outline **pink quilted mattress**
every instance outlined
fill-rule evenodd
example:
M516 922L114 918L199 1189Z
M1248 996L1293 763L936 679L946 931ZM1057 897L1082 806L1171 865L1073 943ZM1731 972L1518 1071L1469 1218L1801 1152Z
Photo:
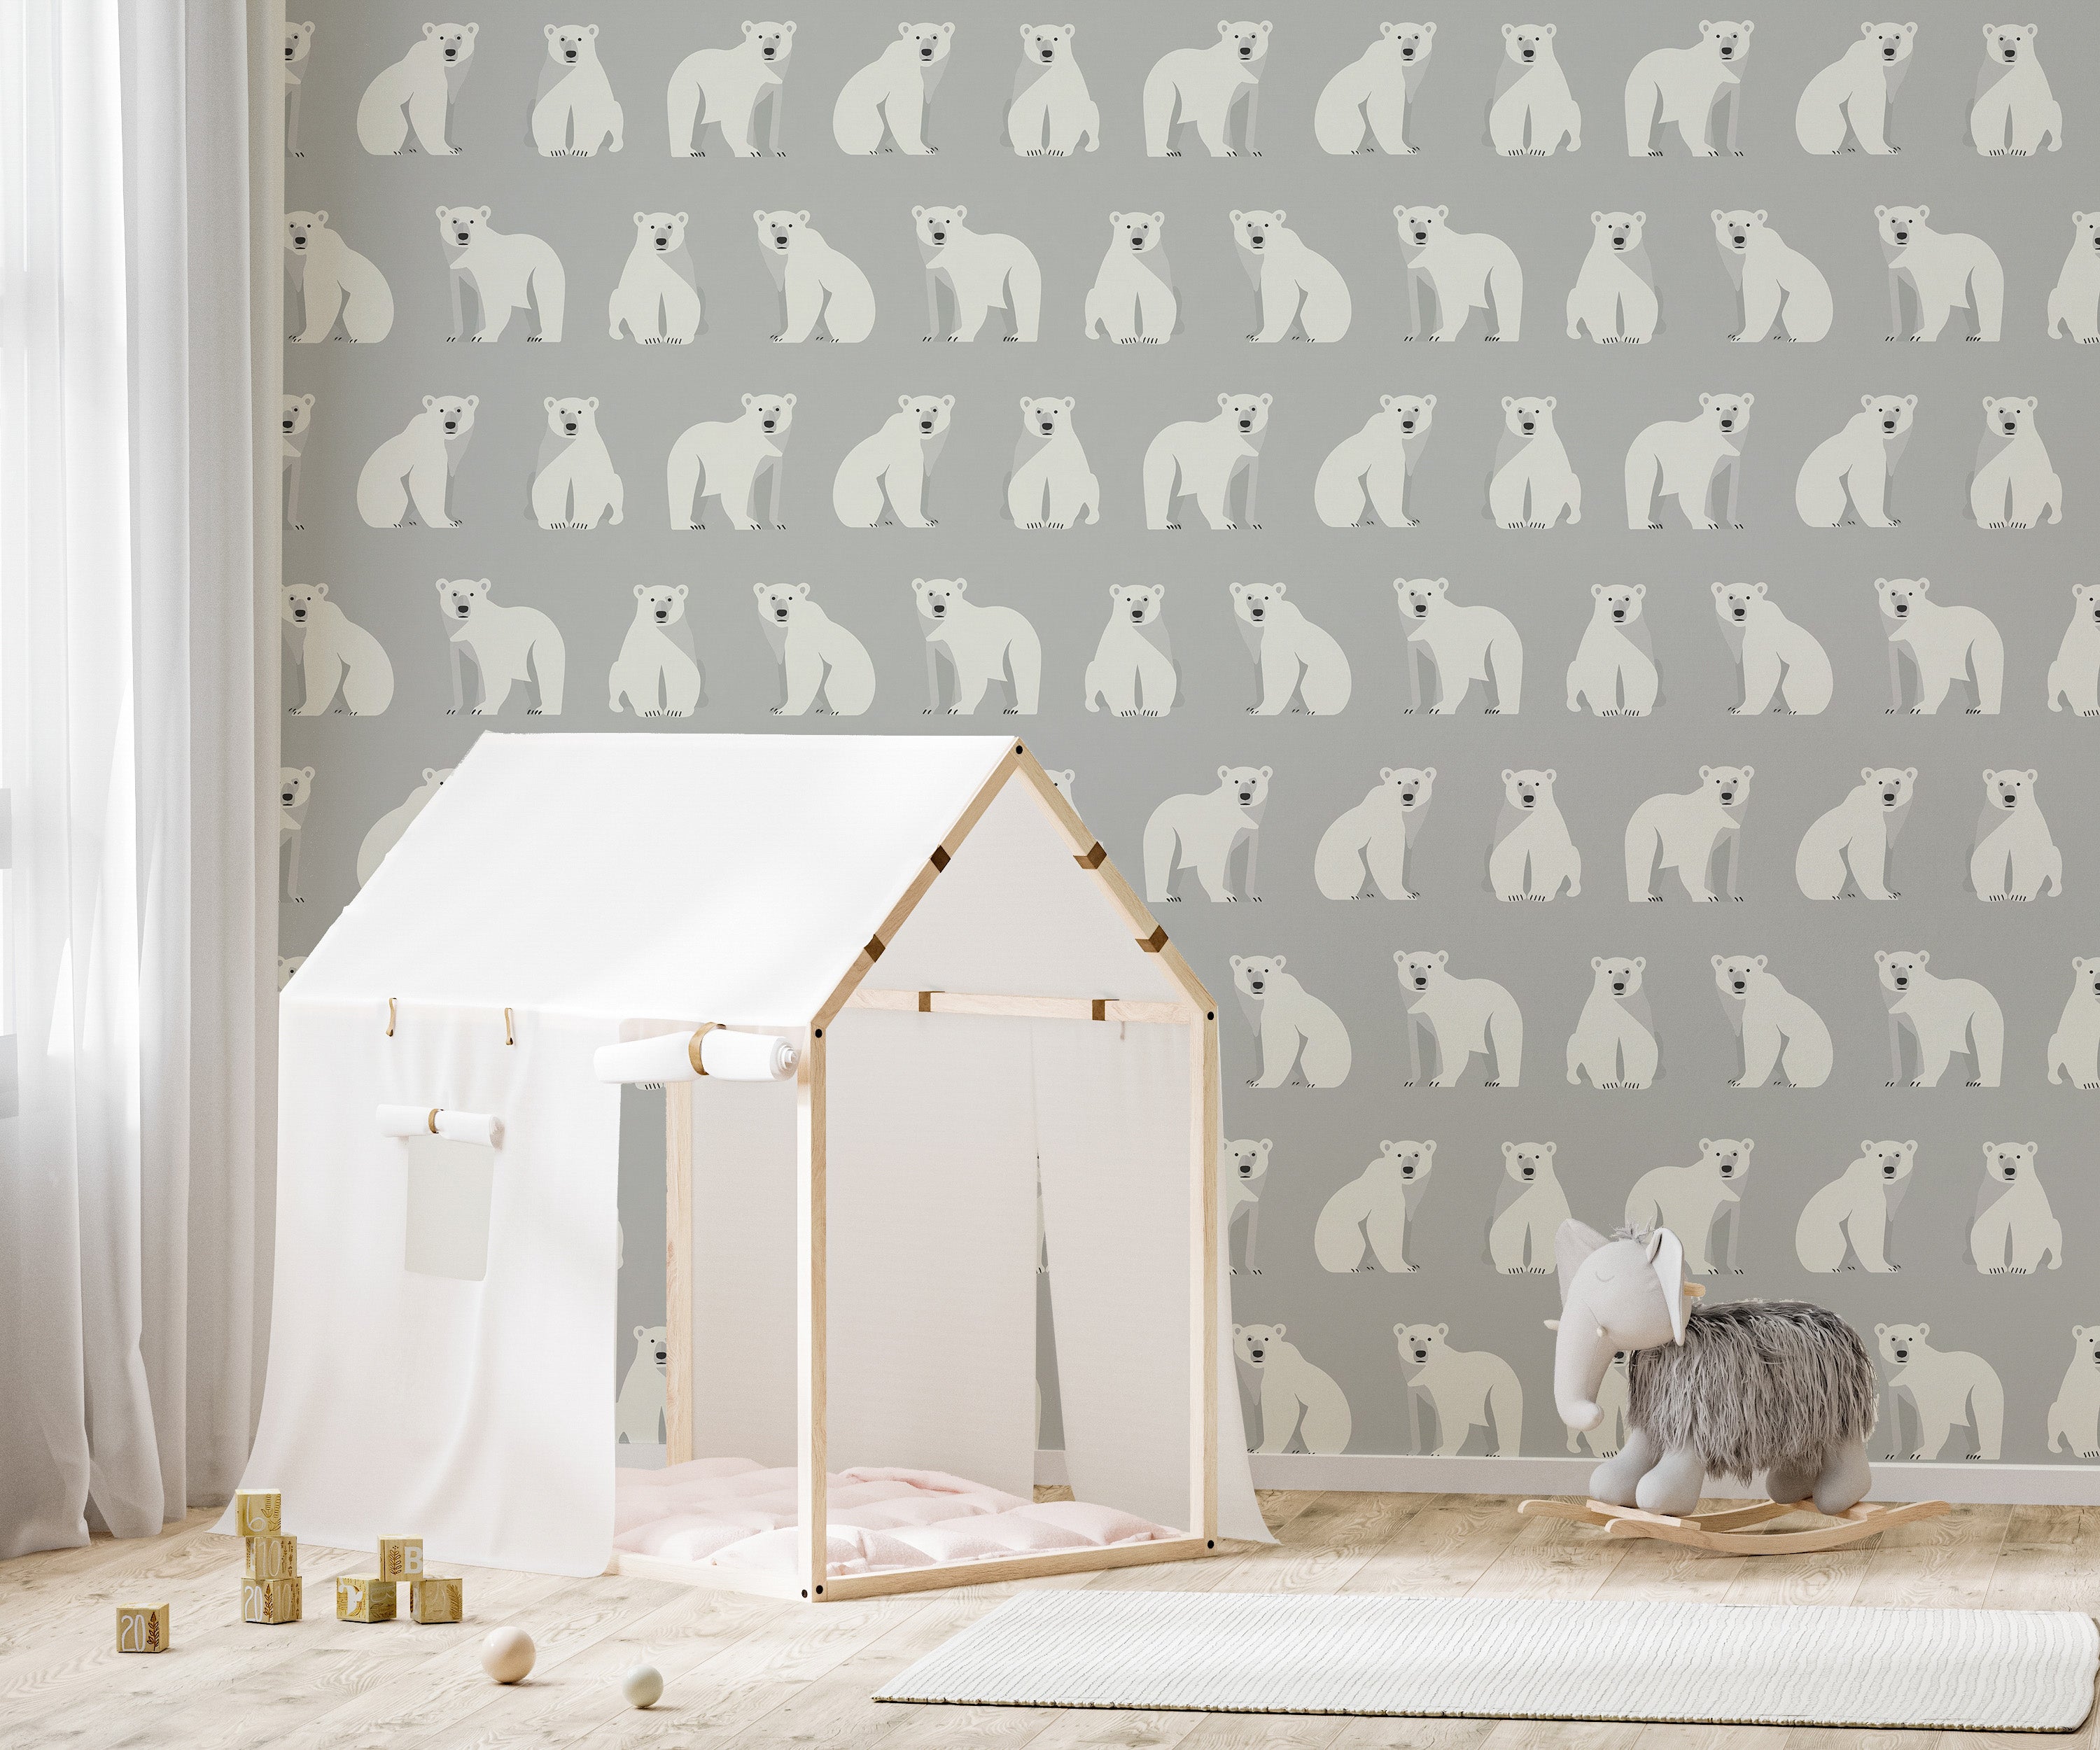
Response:
M929 1470L858 1466L831 1475L828 1485L828 1571L834 1576L861 1575L1025 1554L1145 1542L1176 1536L1172 1531L1110 1508L1074 1502L1037 1504L950 1474ZM791 1468L767 1469L744 1458L708 1458L655 1470L618 1469L614 1542L620 1551L702 1565L792 1573L796 1551L796 1472Z

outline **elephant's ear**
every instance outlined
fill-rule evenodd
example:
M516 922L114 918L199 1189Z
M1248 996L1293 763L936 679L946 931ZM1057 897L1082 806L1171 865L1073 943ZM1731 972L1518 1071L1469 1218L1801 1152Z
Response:
M1562 1303L1565 1307L1574 1277L1591 1254L1607 1243L1604 1236L1581 1222L1571 1219L1564 1222L1556 1233L1555 1245L1556 1270Z
M1668 1228L1658 1228L1650 1239L1650 1259L1668 1310L1673 1341L1680 1346L1684 1342L1689 1299L1685 1292L1683 1247L1678 1237Z

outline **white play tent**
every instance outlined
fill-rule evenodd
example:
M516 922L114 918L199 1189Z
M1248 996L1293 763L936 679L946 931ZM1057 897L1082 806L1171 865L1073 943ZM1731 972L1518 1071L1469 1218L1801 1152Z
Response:
M286 1528L318 1544L367 1548L377 1535L422 1535L432 1559L580 1574L618 1569L815 1600L1201 1554L1220 1536L1266 1537L1248 1478L1220 1266L1217 1017L1211 998L1021 742L976 736L484 734L282 994L278 1244L268 1384L246 1486L281 1489ZM761 1576L615 1554L612 1437L619 1090L593 1069L607 1046L712 1026L784 1037L797 1057L787 1081L683 1080L668 1084L668 1457L792 1467L796 1511L792 1572ZM1039 1179L1069 1479L1076 1495L1176 1535L890 1572L840 1571L827 1558L827 1473L865 1466L920 1466L1026 1497L1033 1482Z

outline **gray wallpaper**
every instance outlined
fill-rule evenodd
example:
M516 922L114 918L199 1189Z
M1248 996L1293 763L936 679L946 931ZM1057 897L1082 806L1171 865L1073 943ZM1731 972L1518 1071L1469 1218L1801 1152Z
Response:
M1876 1335L1888 1391L1877 1454L2062 1463L2100 1451L2100 1298L2085 1289L2100 1223L2090 1142L2100 1047L2100 826L2093 807L2100 602L2091 567L2100 224L2084 70L2100 53L2089 9L2052 7L2018 26L1939 0L1879 24L1789 0L1735 22L1651 0L1533 20L1480 12L1396 23L1354 1L1260 21L1083 0L1048 25L1010 6L903 26L833 1L774 24L658 0L615 0L576 23L518 11L447 23L391 0L318 0L288 45L285 941L294 965L483 728L977 733L1012 717L1225 1003L1234 1301L1251 1443L1271 1451L1564 1452L1550 1394L1551 1234L1560 1217L1670 1223L1716 1294L1815 1297ZM622 1325L654 1322L638 1281Z

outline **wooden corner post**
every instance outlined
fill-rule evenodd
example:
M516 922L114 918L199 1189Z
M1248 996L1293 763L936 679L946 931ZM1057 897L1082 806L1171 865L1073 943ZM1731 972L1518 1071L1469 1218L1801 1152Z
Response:
M796 1267L798 1294L797 1584L802 1597L813 1602L825 1598L828 1549L827 1482L827 1223L826 1203L827 1020L818 1020L805 1033L797 1069L798 1152Z
M675 1466L694 1457L694 1273L691 1267L694 1238L694 1090L691 1082L665 1083L666 1150L666 1463Z
M1212 1545L1217 1534L1218 1480L1218 1230L1220 1074L1219 1035L1215 1006L1206 1005L1189 1025L1191 1113L1190 1395L1191 1434L1190 1532Z

